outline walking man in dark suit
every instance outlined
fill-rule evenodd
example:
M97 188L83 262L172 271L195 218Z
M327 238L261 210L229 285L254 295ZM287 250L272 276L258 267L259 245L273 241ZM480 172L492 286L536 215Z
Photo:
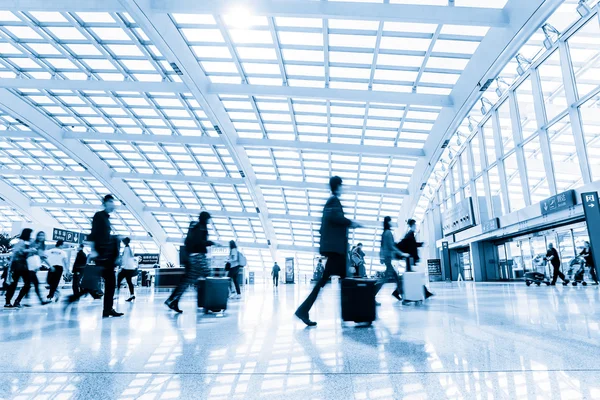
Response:
M346 274L346 266L348 247L348 229L353 229L361 226L357 223L344 217L344 210L338 197L342 194L342 179L337 176L331 177L329 183L332 195L328 200L323 211L320 233L320 254L328 258L322 276L306 299L300 306L294 314L308 326L315 326L317 323L309 319L309 312L317 298L320 290L329 280L332 275L336 275L345 278Z

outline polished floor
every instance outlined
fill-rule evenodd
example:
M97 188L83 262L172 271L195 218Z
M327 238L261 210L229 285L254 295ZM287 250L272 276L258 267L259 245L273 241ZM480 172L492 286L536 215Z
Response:
M440 283L432 286L437 295L423 306L402 306L388 294L394 288L385 286L379 297L378 319L372 327L364 328L340 322L339 290L330 285L324 290L311 315L320 324L315 328L307 328L292 317L293 310L310 289L308 285L283 285L276 290L263 284L248 286L242 300L231 301L226 315L205 315L195 309L195 295L190 290L182 303L183 315L174 315L161 305L168 293L140 289L135 304L125 303L123 292L117 307L127 315L120 319L100 319L101 302L85 299L65 313L62 304L0 311L0 398L23 399L345 399L600 399L600 290L596 287L527 287L523 284L454 284Z

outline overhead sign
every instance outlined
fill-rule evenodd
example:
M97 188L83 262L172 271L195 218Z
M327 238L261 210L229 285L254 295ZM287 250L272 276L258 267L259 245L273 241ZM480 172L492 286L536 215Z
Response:
M78 244L82 242L84 235L80 234L81 233L62 229L54 228L53 231L53 241L62 240L67 243L73 243Z
M597 270L600 265L600 204L597 192L590 192L581 194L589 237L589 239L592 256Z
M475 224L472 200L473 198L469 197L456 204L456 206L452 207L442 214L442 226L444 237L474 226Z
M493 231L499 229L499 218L492 218L492 219L485 221L481 223L482 232L484 233Z
M439 259L428 259L427 261L428 267L429 282L439 281L442 281L442 273L441 260Z
M540 203L540 207L542 215L545 215L565 210L570 208L576 205L576 198L574 189L564 192L548 198L544 200Z
M134 256L138 259L138 265L150 265L159 264L160 258L160 254L152 253L139 253Z

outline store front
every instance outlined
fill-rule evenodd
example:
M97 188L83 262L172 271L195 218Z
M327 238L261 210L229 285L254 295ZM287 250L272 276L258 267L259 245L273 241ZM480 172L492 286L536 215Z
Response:
M552 243L560 255L562 272L567 274L572 260L581 252L585 241L589 240L586 224L583 222L575 224L532 233L507 239L498 240L493 242L496 252L498 270L497 274L498 280L504 281L523 280L525 273L535 271L551 275L552 272L544 259L549 244Z

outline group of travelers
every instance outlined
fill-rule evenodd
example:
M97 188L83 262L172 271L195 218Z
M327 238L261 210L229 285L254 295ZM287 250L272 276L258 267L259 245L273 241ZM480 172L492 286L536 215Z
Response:
M126 301L135 301L134 285L132 280L137 274L137 263L130 246L130 239L116 236L111 234L110 214L115 210L114 197L108 194L103 200L103 209L93 216L91 233L87 239L91 248L89 256L85 253L83 244L80 243L71 272L64 240L57 240L53 248L46 249L45 234L42 230L32 239L33 230L29 228L23 229L12 249L12 253L5 276L7 286L5 308L20 308L32 285L41 304L46 305L59 300L59 285L64 275L65 281L72 280L72 294L67 299L67 307L88 293L95 298L104 297L103 317L118 317L124 315L113 308L115 289L125 279L129 288L130 296ZM49 292L46 298L41 295L38 271L45 268L48 270L47 281ZM21 280L23 284L13 304L12 299ZM100 289L100 278L104 279L104 291ZM121 268L116 279L115 273L118 266ZM121 241L124 245L124 251L120 251Z
M323 209L320 233L320 254L327 259L324 269L309 295L296 311L295 315L308 326L315 326L317 323L309 318L309 313L321 290L329 281L332 276L347 277L347 265L348 233L349 229L361 228L360 224L345 217L340 198L343 191L342 179L336 175L328 180L332 195L327 201ZM406 260L406 267L409 272L419 260L418 250L423 244L416 241L416 221L411 218L408 222L408 231L400 242L396 244L392 231L393 223L391 217L385 216L383 223L383 231L380 250L380 262L386 266L384 277L379 278L375 286L375 295L379 292L386 281L391 278L396 284L396 288L392 294L397 300L402 300L402 280L393 265L392 260L402 259ZM364 255L361 242L351 249L350 256L351 264L350 275L357 277L366 277ZM431 297L433 294L424 286L425 298Z

